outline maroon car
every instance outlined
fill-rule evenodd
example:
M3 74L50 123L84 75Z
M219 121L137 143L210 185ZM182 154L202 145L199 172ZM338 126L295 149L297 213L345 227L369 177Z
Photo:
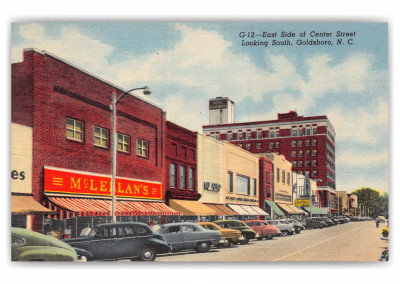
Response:
M249 220L243 222L255 231L258 235L257 239L262 241L262 238L271 239L275 236L277 236L281 233L279 229L273 225L271 225L267 222L263 220Z

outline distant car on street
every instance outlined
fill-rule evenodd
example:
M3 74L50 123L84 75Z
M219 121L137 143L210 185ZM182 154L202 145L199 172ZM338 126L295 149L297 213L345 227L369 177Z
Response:
M302 231L300 230L305 230L305 226L302 223L297 220L293 219L285 219L286 222L288 222L293 225L294 228L296 233L298 234Z
M208 252L211 246L219 247L219 246L224 244L226 242L222 239L222 235L219 231L213 230L209 230L204 228L198 224L190 222L183 222L179 223L171 223L162 225L158 232L163 235L174 252L175 251L193 249L199 252Z
M276 226L281 232L281 236L293 235L295 232L293 225L283 220L268 220L268 222L272 225Z
M78 258L76 251L69 245L51 236L44 235L40 233L34 232L26 229L13 227L11 230L11 260L14 261L76 261Z
M331 226L337 225L337 223L336 223L329 218L327 217L321 217L324 222L330 227Z
M245 239L244 238L239 230L224 228L222 228L218 225L212 222L198 222L197 224L208 230L212 230L220 232L225 242L222 246L225 247L229 247L233 244L237 244L241 241Z
M129 222L121 222L117 223L113 223L101 224L94 226L88 235L76 238L64 239L62 241L69 244L77 251L78 255L85 257L88 261L97 260L107 260L126 259L146 261L152 261L156 259L157 254L168 253L171 249L163 235L153 232L145 223Z
M277 236L281 234L280 230L276 227L263 220L249 220L243 222L255 231L258 235L257 240L261 240L264 238L269 240L273 238L275 236Z
M320 228L320 229L328 226L328 224L320 217L308 217L305 219L306 223L306 228L309 229Z
M243 222L239 220L219 220L213 222L223 228L227 228L239 230L244 238L245 239L239 242L242 244L246 244L248 243L250 239L254 239L258 236L256 232Z
M347 222L346 221L344 217L342 216L334 216L334 218L339 224L343 224Z

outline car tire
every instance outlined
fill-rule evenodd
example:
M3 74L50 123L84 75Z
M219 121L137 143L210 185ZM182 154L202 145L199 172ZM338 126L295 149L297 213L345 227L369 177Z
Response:
M273 239L273 235L268 235L266 238L266 240L272 240Z
M230 239L226 239L226 243L223 244L222 247L227 248L231 247L232 243L232 240Z
M208 252L210 249L210 244L207 242L202 242L198 243L196 251L199 252Z
M289 235L294 235L294 233L296 232L293 231L289 232Z
M249 240L246 236L245 239L246 240L240 241L241 244L245 244L249 243Z
M261 239L262 241L263 237L257 237L256 239L260 241Z
M153 248L149 247L144 247L146 248L141 249L138 254L138 259L141 261L154 261L156 257L156 252Z
M297 234L300 234L301 232L300 228L299 230L296 231Z
M286 231L281 231L281 236L287 236L288 234L288 232Z

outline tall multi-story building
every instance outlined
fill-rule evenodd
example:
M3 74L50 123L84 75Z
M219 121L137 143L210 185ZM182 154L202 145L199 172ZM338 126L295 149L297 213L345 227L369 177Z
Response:
M300 174L308 173L311 178L317 181L318 190L317 192L321 207L328 207L328 200L330 200L330 195L335 193L335 131L327 116L325 115L307 117L298 115L294 110L287 113L279 113L276 120L255 121L251 122L231 123L218 123L214 120L210 121L210 125L203 126L203 134L222 140L228 141L253 153L260 153L273 152L284 155L286 159L292 163L292 170ZM221 118L220 121L228 121L228 119ZM215 101L217 99L213 99L214 105L218 105ZM221 103L221 108L226 106ZM221 112L222 113L228 115L228 112ZM226 100L226 98L221 98L221 100Z

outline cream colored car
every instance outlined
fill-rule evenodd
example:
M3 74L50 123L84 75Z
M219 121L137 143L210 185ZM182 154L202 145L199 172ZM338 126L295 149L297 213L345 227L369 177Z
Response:
M222 228L216 224L211 222L198 222L199 225L206 229L211 230L219 231L225 241L225 242L222 247L229 247L233 244L236 244L244 240L244 238L239 230Z

